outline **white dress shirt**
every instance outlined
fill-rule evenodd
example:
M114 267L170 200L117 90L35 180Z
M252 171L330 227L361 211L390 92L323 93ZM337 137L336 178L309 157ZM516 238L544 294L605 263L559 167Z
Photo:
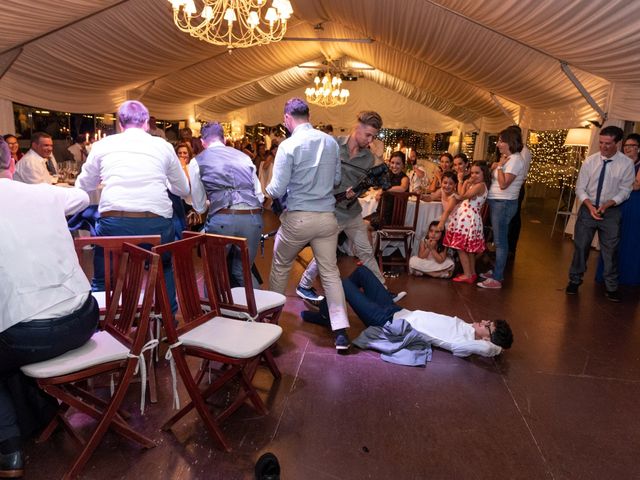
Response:
M429 337L432 341L433 345L452 352L454 356L464 357L475 354L487 357L492 357L498 355L502 352L502 348L487 340L481 340L475 339L475 331L472 325L458 318L420 310L412 311L404 309L395 313L393 319L405 319L413 328Z
M114 211L137 212L150 212L166 218L171 218L173 214L172 203L167 193L167 189L177 196L185 197L189 195L189 182L171 145L161 138L152 136L138 128L128 128L122 133L108 136L93 144L91 151L76 182L76 186L88 192L95 191L99 184L103 183L98 212Z
M611 157L612 162L607 165L602 189L600 199L600 206L609 200L613 200L617 206L625 201L631 193L635 174L633 161L621 152L617 152L614 156ZM575 188L576 196L581 205L587 197L595 205L597 193L597 187L604 158L599 152L588 157L581 166Z
M88 194L78 189L52 186L47 184L30 185L0 178L0 204L11 207L3 209L2 220L3 228L0 237L0 322L0 332L18 323L35 319L57 318L73 312L82 306L90 291L90 286L85 274L81 269L65 217L86 208L89 204Z
M23 182L23 183L34 184L44 183L51 184L55 183L55 179L49 172L46 166L46 159L42 157L31 148L20 160L17 164L14 179ZM51 158L57 172L58 168L57 163L52 153Z
M191 182L191 200L193 208L199 213L204 213L207 209L207 198L206 191L201 179L199 165L194 157L189 164L189 178ZM264 202L264 196L260 182L256 174L254 176L254 190L257 198L261 204ZM214 141L206 149L226 148L224 144L218 141ZM250 157L246 157L246 165L255 171L255 167L249 158Z

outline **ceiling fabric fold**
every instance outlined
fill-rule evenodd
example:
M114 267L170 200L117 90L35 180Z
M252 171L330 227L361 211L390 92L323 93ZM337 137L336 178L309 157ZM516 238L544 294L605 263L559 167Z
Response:
M493 92L515 119L524 110L522 125L528 128L568 128L599 118L560 68L560 61L566 62L592 97L612 117L640 121L640 82L635 59L640 38L640 3L626 0L508 1L432 0L293 0L294 15L286 37L353 39L372 39L372 43L308 41L288 41L231 52L196 40L174 28L170 4L165 0L6 0L3 11L5 25L0 42L0 72L7 71L0 81L0 97L20 103L70 112L113 112L126 98L140 98L158 118L181 119L200 111L228 117L241 117L263 109L261 105L303 92L313 70L297 68L300 63L328 59L340 64L342 59L366 63L375 69L356 72L362 85L374 84L383 92L416 104L416 110L431 109L430 125L440 118L442 132L455 122L467 125L500 126L509 121L490 97ZM396 122L396 109L374 97L358 99L353 93L348 103L378 110ZM22 53L15 59L16 48L24 45ZM369 93L373 86L355 87Z

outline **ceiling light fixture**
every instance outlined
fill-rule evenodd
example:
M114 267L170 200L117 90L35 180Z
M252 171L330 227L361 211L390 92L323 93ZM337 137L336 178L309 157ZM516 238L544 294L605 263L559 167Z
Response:
M226 46L230 50L236 48L245 48L280 41L286 32L287 26L287 21L291 16L293 11L289 0L271 0L271 5L262 16L267 0L167 0L171 3L173 10L174 22L180 30L200 40L216 45Z
M342 80L340 73L332 76L330 72L321 72L314 78L314 83L315 87L310 87L305 90L306 99L310 103L324 107L334 107L343 105L347 103L350 94L348 89L341 88Z

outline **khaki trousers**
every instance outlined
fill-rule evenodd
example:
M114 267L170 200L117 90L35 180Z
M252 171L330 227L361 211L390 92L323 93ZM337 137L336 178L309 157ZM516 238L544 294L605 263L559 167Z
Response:
M309 243L317 263L321 281L327 301L332 329L336 330L349 327L345 299L336 259L337 239L339 229L334 212L317 212L287 211L280 216L281 224L275 239L273 258L269 281L271 290L279 293L284 294L292 265L298 253Z
M378 263L373 254L373 250L369 238L367 230L367 226L360 216L338 223L340 231L344 231L348 238L352 243L353 252L358 259L370 270L384 286L386 280L380 271ZM309 264L303 274L299 283L304 288L311 288L318 275L318 269L314 258Z

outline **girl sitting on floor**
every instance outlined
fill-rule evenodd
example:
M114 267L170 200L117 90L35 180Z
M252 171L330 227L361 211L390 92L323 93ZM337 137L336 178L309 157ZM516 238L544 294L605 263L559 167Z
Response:
M461 202L456 208L447 226L447 231L444 238L443 244L457 250L463 270L463 273L455 277L452 281L473 284L477 279L475 268L475 254L483 252L485 248L483 233L483 225L481 215L481 209L486 200L491 177L486 162L474 162L471 168L470 177L465 183L462 195L456 193L452 196ZM442 218L437 228L444 231L444 223Z
M438 229L439 221L433 221L429 226L428 233L420 243L418 255L411 257L409 263L410 271L413 275L420 276L426 275L437 278L450 278L453 272L455 265L453 259L447 255L447 250L443 245L442 240L443 232Z

